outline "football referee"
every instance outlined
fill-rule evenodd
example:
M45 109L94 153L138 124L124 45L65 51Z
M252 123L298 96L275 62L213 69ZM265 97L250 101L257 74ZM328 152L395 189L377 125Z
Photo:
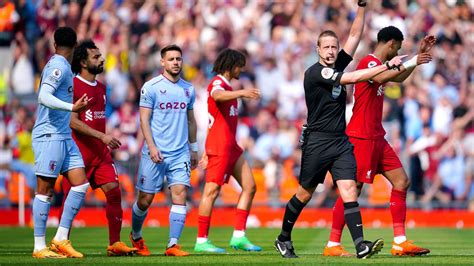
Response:
M386 70L400 66L402 57L398 56L383 65L367 69L344 73L343 71L351 61L362 35L364 25L366 1L358 1L359 7L348 38L342 50L339 51L339 41L335 33L331 31L324 31L318 36L317 47L319 61L307 69L304 76L304 86L306 103L308 111L307 126L304 135L301 171L299 178L299 186L296 193L286 205L281 232L274 244L277 251L285 258L296 258L291 237L293 227L301 211L309 201L318 184L323 183L327 172L331 173L334 181L339 189L340 195L344 203L344 216L355 246L358 258L368 258L377 253L382 249L384 243L381 238L373 242L364 240L361 216L357 199L356 176L356 164L352 146L345 132L346 125L345 120L346 90L344 85L368 80Z

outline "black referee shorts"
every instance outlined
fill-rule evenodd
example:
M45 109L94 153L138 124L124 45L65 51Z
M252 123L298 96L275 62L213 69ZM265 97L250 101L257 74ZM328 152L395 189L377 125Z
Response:
M356 180L356 163L353 151L353 146L346 135L335 136L330 134L318 132L310 132L306 137L302 149L302 157L301 170L299 180L300 185L305 188L312 188L323 182L328 171L331 173L334 181L347 179L352 180Z

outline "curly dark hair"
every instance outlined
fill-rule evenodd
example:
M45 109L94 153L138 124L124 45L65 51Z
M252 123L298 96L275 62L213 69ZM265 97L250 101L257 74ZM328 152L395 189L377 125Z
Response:
M214 65L212 71L217 74L222 74L226 72L227 71L231 72L232 71L237 67L244 67L246 63L246 59L243 53L239 51L231 49L226 49L222 51L218 54L218 55Z
M76 48L74 52L72 61L71 66L72 71L76 74L80 73L81 69L81 64L82 60L87 60L88 56L88 49L98 49L93 41L89 39L88 39L81 41Z
M377 42L381 42L386 43L391 40L400 41L400 42L404 40L403 33L397 28L393 26L387 26L389 27L385 27L380 30L377 35Z
M57 46L62 47L72 48L76 45L77 41L77 37L76 33L72 28L68 27L60 27L55 30L54 35L54 42L55 42Z

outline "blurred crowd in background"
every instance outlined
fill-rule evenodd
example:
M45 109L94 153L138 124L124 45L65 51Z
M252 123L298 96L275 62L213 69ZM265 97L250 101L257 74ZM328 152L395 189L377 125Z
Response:
M42 69L54 51L52 34L58 26L69 26L76 29L79 39L92 38L106 59L105 72L97 77L107 85L107 131L122 141L121 148L113 152L124 193L124 205L130 206L135 196L134 187L143 138L140 133L138 107L139 91L144 82L161 73L159 50L172 42L182 47L184 62L182 77L193 84L198 93L194 109L198 125L198 140L202 154L208 121L207 110L207 84L213 76L212 65L220 49L229 47L243 51L247 57L247 65L239 80L231 81L234 89L257 87L261 92L261 100L239 101L238 140L252 165L258 188L256 204L280 206L295 192L300 165L301 152L297 146L300 130L306 119L303 80L304 70L317 61L316 40L320 32L327 29L335 31L343 45L358 7L355 0L293 0L289 1L241 0L22 0L16 1L0 0L0 205L6 207L18 204L19 176L25 176L26 198L33 193L35 184L31 143L31 130L34 123L39 79ZM450 0L368 0L365 31L353 61L347 70L353 70L360 59L373 51L378 30L390 24L398 27L405 37L400 54L416 55L419 41L426 35L435 35L438 41L433 51L433 62L417 68L404 84L388 83L385 88L384 125L387 132L386 137L400 157L411 180L408 206L415 208L469 208L474 211L474 65L473 49L474 45L474 1ZM383 178L378 178L375 184L363 192L360 202L367 207L388 204L389 186ZM313 206L331 207L337 194L329 177L326 183L318 188ZM205 172L200 169L193 171L191 204L198 200ZM349 120L353 102L352 87L348 87L347 116ZM86 204L101 205L100 196L91 195ZM235 185L232 181L223 195L231 195ZM156 204L167 202L164 196ZM57 198L62 193L57 189Z

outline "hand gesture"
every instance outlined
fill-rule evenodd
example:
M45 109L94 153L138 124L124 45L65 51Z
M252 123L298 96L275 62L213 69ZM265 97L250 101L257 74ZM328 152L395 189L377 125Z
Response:
M194 170L198 165L198 153L196 152L191 152L191 169Z
M208 157L206 153L203 153L203 155L200 161L199 162L199 167L203 170L205 170L207 168L208 162Z
M111 149L117 149L121 146L121 142L119 140L112 136L108 135L104 135L101 140L101 141L105 144Z
M435 44L437 40L434 36L430 35L428 36L426 36L421 40L419 48L419 53L428 53L432 48Z
M164 159L160 151L160 150L155 147L149 147L149 153L151 160L155 163L161 163L163 160Z
M400 60L407 56L408 55L399 55L401 56L396 56L389 61L388 63L388 67L392 69L395 68L400 69L400 65L402 64L402 60Z
M429 63L432 59L431 54L427 53L420 53L422 54L418 54L417 59L417 60L416 64L419 65Z
M250 99L259 99L260 97L260 91L257 89L253 88L249 88L247 89L243 89L242 92L242 97Z
M82 95L73 105L72 111L75 112L79 112L83 110L88 106L89 102L89 98L88 98L86 93Z

